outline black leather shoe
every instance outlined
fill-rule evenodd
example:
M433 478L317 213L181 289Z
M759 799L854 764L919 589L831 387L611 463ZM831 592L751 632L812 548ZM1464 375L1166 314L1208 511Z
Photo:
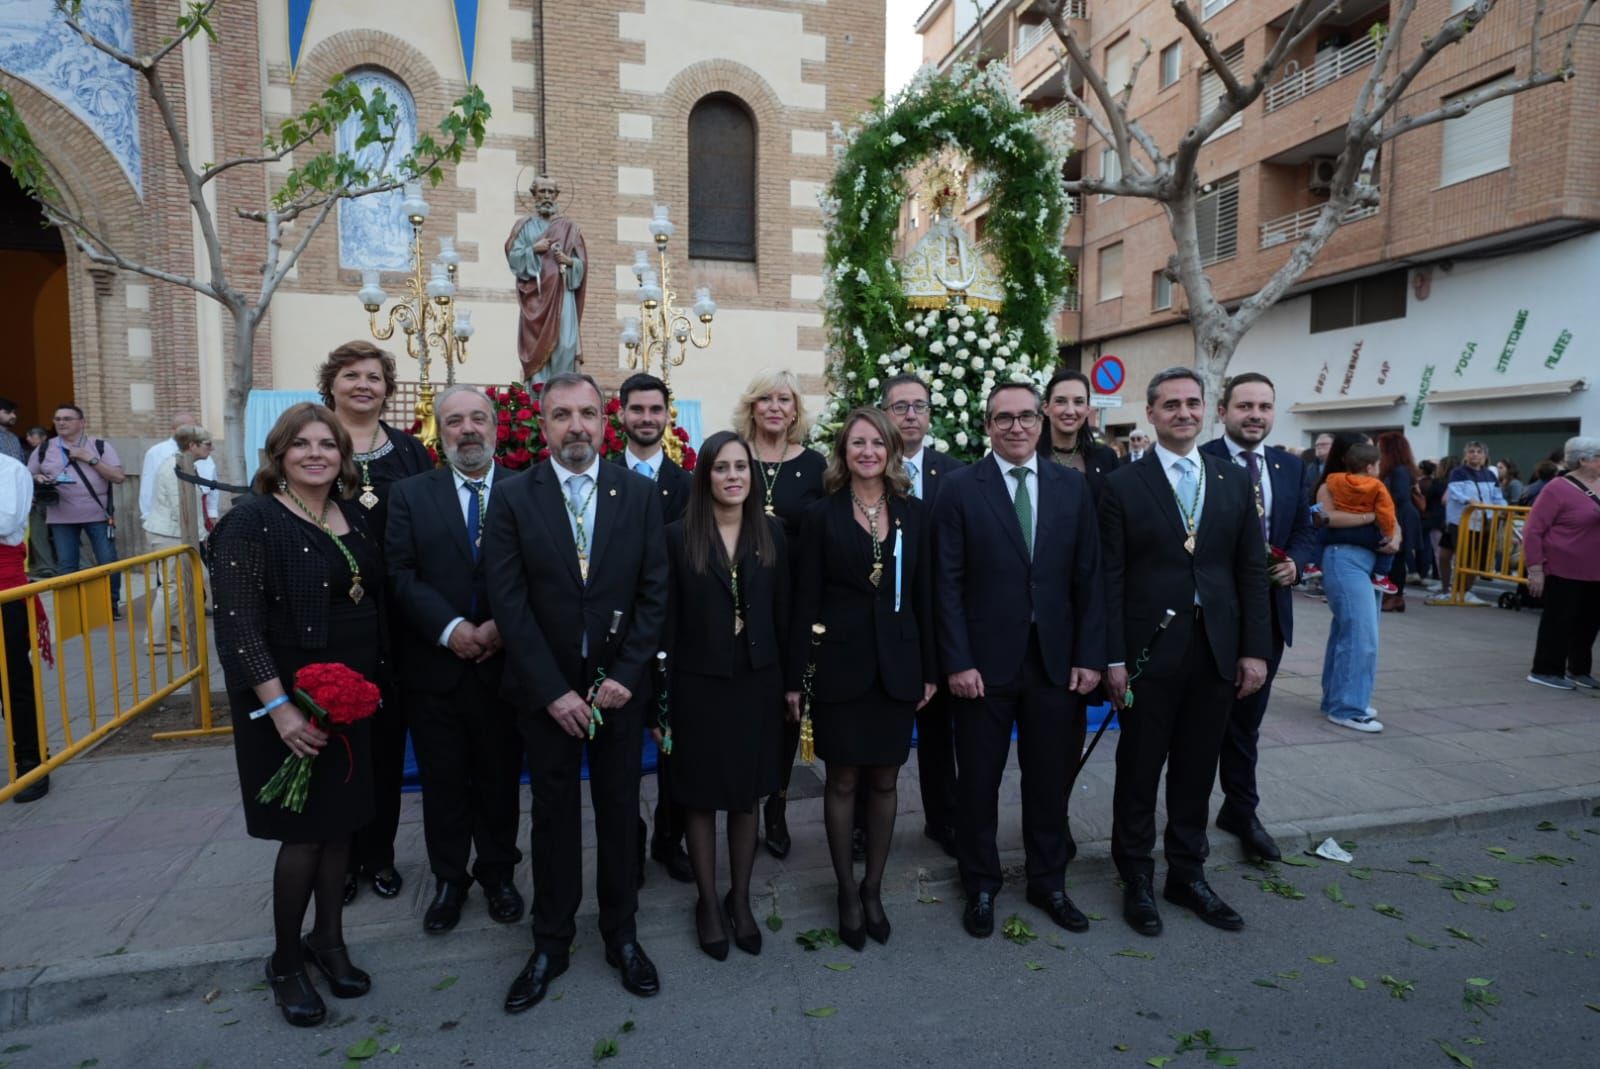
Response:
M443 880L438 880L436 894L425 912L424 926L425 932L437 934L451 930L458 924L467 895L466 885Z
M994 929L994 914L993 895L988 892L979 892L969 897L963 913L963 925L968 934L976 938L987 938L992 936Z
M1126 879L1124 890L1124 918L1135 931L1145 936L1157 936L1161 934L1163 926L1153 895L1153 877L1141 874Z
M531 1008L544 999L552 982L567 970L570 960L564 956L557 958L545 952L535 951L509 988L504 1004L506 1013L519 1013Z
M695 910L697 933L697 940L702 951L710 957L719 962L726 961L729 951L729 941L724 932L721 938L708 940L700 933L701 917L709 907L714 913L715 907L710 905L703 899L697 899ZM723 917L717 915L719 926Z
M851 904L849 891L840 890L838 897L838 922L837 933L841 941L845 945L857 952L863 951L866 940L866 934L864 926L851 927L846 924L845 919L847 907Z
M1071 932L1086 932L1090 926L1087 918L1064 892L1037 890L1030 888L1026 895L1027 902L1048 914L1057 925Z
M484 884L483 889L491 919L501 923L512 923L521 919L525 912L525 902L511 877Z
M867 894L864 880L858 888L858 893L863 909L863 926L867 935L882 946L886 944L891 932L891 925L884 912L880 894ZM872 906L875 906L880 918L876 921L872 920Z
M1191 910L1204 922L1214 927L1228 931L1240 931L1244 926L1244 919L1216 895L1204 879L1188 881L1176 881L1169 878L1164 887L1163 896L1168 901Z
M265 964L266 978L273 993L274 1001L280 1008L286 1021L296 1027L315 1027L326 1018L326 1005L314 988L304 968L284 975L276 975L270 955Z
M362 997L371 990L371 976L364 971L354 966L344 945L321 950L316 949L306 937L302 937L302 948L307 961L313 964L323 974L329 985L330 990L337 998L346 999Z
M651 843L651 857L665 867L670 877L677 882L686 883L694 883L694 875L689 858L681 842L668 843L656 837Z
M781 795L773 795L767 800L764 811L766 837L765 844L768 851L773 857L781 860L789 854L792 843L786 820L786 798Z
M613 946L608 946L606 952L607 964L618 969L624 989L640 997L652 997L660 992L660 982L656 968L637 942L628 942Z
M1219 829L1234 835L1239 839L1244 856L1248 859L1258 859L1269 862L1281 862L1282 856L1278 846L1254 814L1243 820L1233 817L1224 809L1217 817L1216 824Z
M351 872L346 875L342 899L344 904L348 905L356 899L359 889L359 882L356 872Z
M729 928L733 934L733 941L742 952L753 955L759 955L762 948L762 935L757 924L750 935L741 935L733 908L734 895L731 888L725 897L723 905Z
M48 774L12 797L12 801L18 804L26 804L40 800L49 793L50 786ZM23 773L19 769L19 775Z
M372 873L371 882L374 893L384 899L393 899L399 895L403 886L403 880L398 871L391 866Z
M956 858L956 837L954 829L948 826L937 826L928 823L924 829L925 836L939 845L945 854L952 858Z

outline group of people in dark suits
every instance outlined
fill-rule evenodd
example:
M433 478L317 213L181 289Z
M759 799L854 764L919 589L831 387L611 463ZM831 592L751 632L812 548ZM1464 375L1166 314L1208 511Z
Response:
M1076 371L1057 374L1042 396L1030 383L1002 383L987 400L988 455L967 467L928 446L931 391L913 375L889 379L879 407L851 411L825 457L803 446L806 422L798 381L782 371L752 381L728 430L707 438L692 476L664 455L670 398L659 379L635 375L620 390L628 447L617 463L602 462L606 401L587 375L554 375L539 396L548 461L516 474L495 464L496 408L480 390L455 386L435 398L442 465L384 486L382 540L357 492L375 486L350 434L328 407L297 405L272 430L257 496L235 507L215 533L219 647L230 686L250 832L283 841L273 888L277 948L266 969L290 1022L314 1025L325 1013L304 969L314 964L341 998L371 985L345 952L339 918L347 873L387 874L351 864L351 836L374 817L378 724L351 733L350 777L318 776L306 813L291 817L254 801L254 790L285 753L317 754L331 737L282 699L296 666L321 659L348 662L380 683L411 729L423 786L425 840L436 889L423 924L430 933L453 929L476 881L494 920L511 923L525 914L515 882L518 775L525 758L532 791L533 950L505 997L508 1013L536 1006L568 966L582 890L581 775L586 760L594 813L599 924L606 958L630 993L655 995L661 982L633 923L647 842L638 802L643 735L651 731L661 752L651 857L700 891L693 921L701 948L714 958L762 949L748 897L756 848L788 853L787 786L803 730L825 764L824 822L838 887L839 937L856 950L891 934L880 894L897 812L896 784L916 727L926 834L956 856L967 899L962 922L974 937L991 935L1003 877L996 843L999 787L1017 732L1028 901L1069 931L1089 926L1064 887L1074 852L1067 809L1085 738L1085 707L1103 687L1121 716L1112 837L1128 923L1146 935L1162 929L1153 893L1156 799L1166 769L1166 898L1224 929L1243 922L1205 883L1207 803L1220 756L1228 803L1217 821L1259 856L1277 856L1255 813L1254 746L1270 678L1290 634L1284 582L1308 552L1296 460L1260 446L1271 426L1271 385L1258 375L1235 378L1220 406L1226 437L1196 448L1207 402L1195 372L1178 367L1151 381L1146 409L1157 440L1142 461L1119 467L1087 428L1088 384ZM717 889L717 812L726 813L729 889ZM299 936L310 898L317 900L316 928Z

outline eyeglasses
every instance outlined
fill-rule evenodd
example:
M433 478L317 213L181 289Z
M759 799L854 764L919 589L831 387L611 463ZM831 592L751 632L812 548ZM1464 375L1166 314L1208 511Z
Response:
M928 401L920 401L910 402L902 401L888 405L888 410L892 415L904 417L908 412L920 415L927 413L931 407Z
M1014 425L1019 425L1024 429L1031 429L1039 425L1041 417L1037 411L1028 411L1020 413L996 413L989 416L989 421L998 431L1010 431Z

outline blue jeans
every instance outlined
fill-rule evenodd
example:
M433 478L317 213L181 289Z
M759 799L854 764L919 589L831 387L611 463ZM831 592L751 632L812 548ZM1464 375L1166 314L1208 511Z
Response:
M1345 720L1367 715L1378 660L1379 596L1371 582L1377 556L1369 549L1349 544L1334 544L1324 547L1323 587L1333 614L1324 656L1321 709L1325 714Z
M80 570L80 534L88 534L96 565L117 561L116 548L107 522L103 522L72 524L50 524L49 528L55 551L58 575L64 575ZM110 578L110 592L113 605L121 604L121 575L114 574Z

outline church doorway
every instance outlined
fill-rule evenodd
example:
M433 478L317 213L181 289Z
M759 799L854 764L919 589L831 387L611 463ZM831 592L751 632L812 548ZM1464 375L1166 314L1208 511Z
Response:
M20 438L35 424L49 427L54 406L73 398L74 386L66 257L60 230L47 224L37 204L23 192L6 166L0 164L0 321L6 329L6 357L0 364L0 395L11 399L19 406L16 432Z

